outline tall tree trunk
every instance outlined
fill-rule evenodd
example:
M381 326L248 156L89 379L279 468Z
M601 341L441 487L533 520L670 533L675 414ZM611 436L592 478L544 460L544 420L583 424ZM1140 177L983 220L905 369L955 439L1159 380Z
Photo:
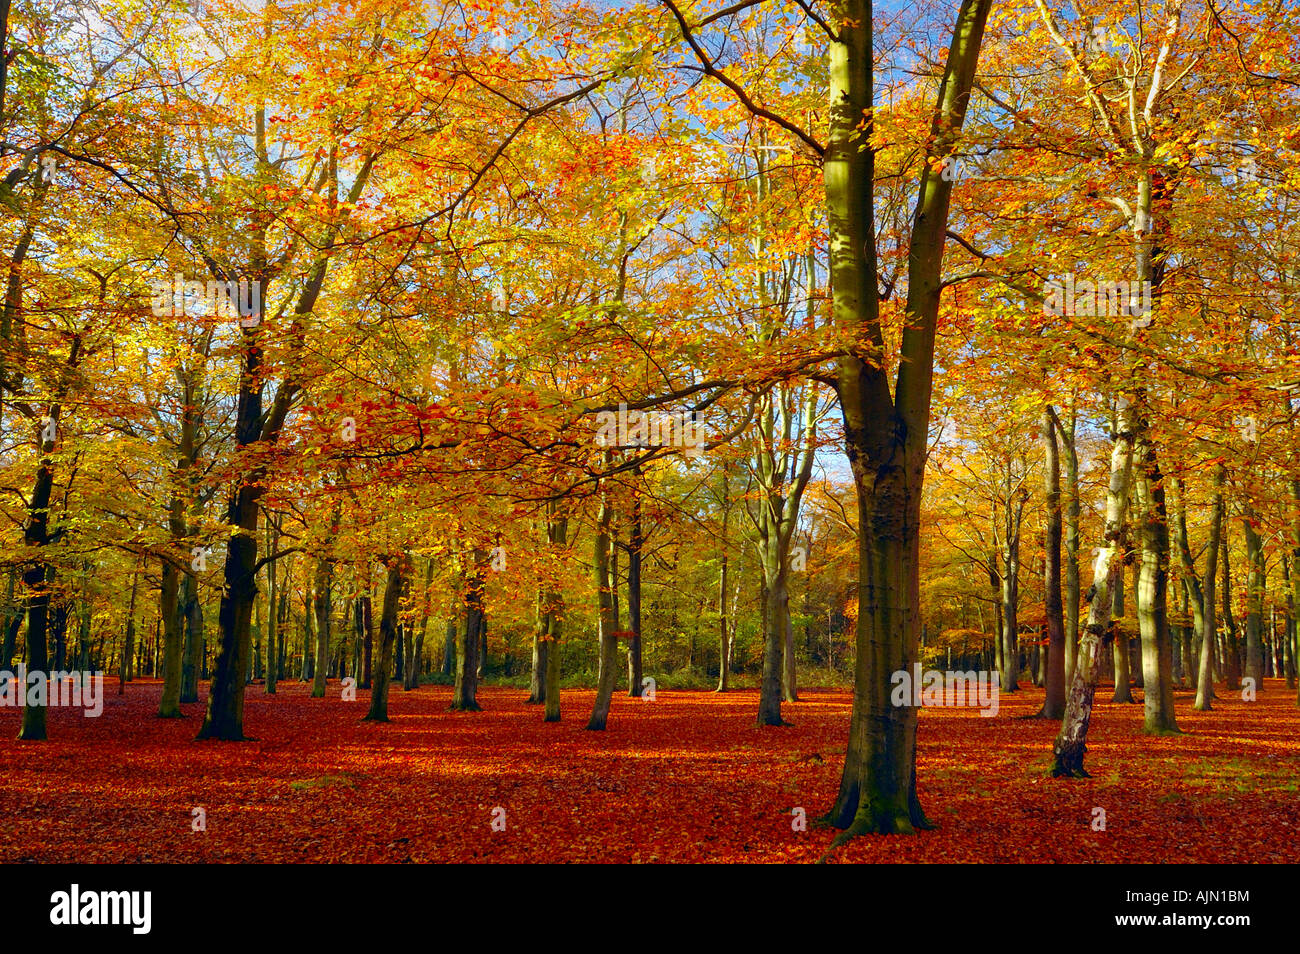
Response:
M1248 492L1244 496L1242 516L1248 567L1246 617L1246 664L1245 675L1253 679L1256 692L1262 691L1264 684L1265 656L1262 638L1263 624L1263 597L1265 586L1265 573L1263 547L1257 528L1256 516Z
M1216 608L1216 587L1217 567L1224 514L1223 490L1226 479L1226 467L1221 461L1215 468L1210 537L1207 547L1207 563L1201 602L1200 615L1201 627L1199 634L1201 645L1196 694L1194 708L1199 711L1210 711L1215 696L1213 685L1217 639Z
M228 504L226 522L230 533L224 570L224 583L218 617L220 638L206 713L198 739L243 740L244 676L249 655L252 606L256 596L258 502L266 487L267 463L235 468L240 477ZM266 376L263 347L264 324L241 328L239 379L234 431L236 461L246 460L249 452L276 442L293 405L301 393L302 384L292 371L279 385L270 408L264 410L263 394ZM336 218L315 242L319 252L308 271L293 311L286 336L289 341L302 341L305 321L314 314L344 217ZM347 192L345 208L353 208L364 192L375 159L374 153L365 156ZM250 238L254 253L250 273L259 283L267 269L263 235L255 234ZM258 170L269 174L272 166L261 134L254 143ZM292 368L299 351L291 347L286 365ZM263 111L258 107L258 129L263 129ZM339 184L335 173L329 187L337 191Z
M1066 686L1070 685L1073 679L1079 638L1080 576L1079 560L1081 507L1080 503L1078 454L1076 444L1077 408L1072 397L1067 427L1060 428L1065 455L1067 502L1065 514L1065 539L1066 551L1065 574L1065 637L1064 680Z
M1055 410L1048 404L1042 425L1045 457L1045 497L1047 512L1045 540L1044 582L1045 588L1044 605L1047 631L1045 697L1041 713L1045 718L1062 719L1065 711L1065 649L1066 635L1061 590L1061 559L1062 521L1059 453L1057 442L1058 419Z
M545 644L548 648L546 653L544 722L558 722L561 718L560 678L561 674L561 646L566 610L562 592L556 585L548 589L545 600L545 614L547 622ZM547 508L547 528L548 542L553 550L563 550L567 545L568 517L561 516L558 503L550 502Z
M192 576L185 574L181 580L179 601L185 624L185 641L182 659L180 703L193 703L198 701L198 689L203 662L205 640L203 612L196 582Z
M425 573L423 583L420 618L413 640L408 640L412 645L408 655L403 688L407 691L418 689L420 684L424 645L431 610L430 593L434 572L434 563L431 557L426 559Z
M313 671L313 682L310 697L315 698L325 697L330 655L331 619L331 593L333 578L333 564L331 559L325 557L318 559L314 578L312 603L316 625Z
M393 662L394 646L398 624L398 611L399 601L409 573L408 568L409 556L404 554L392 559L387 571L387 578L383 596L380 623L380 638L378 668L373 674L373 684L369 709L362 721L377 722L388 722L388 693Z
M50 543L49 512L54 480L54 451L60 419L60 403L66 390L62 383L58 389L57 400L49 406L46 425L42 426L37 437L39 462L32 490L28 499L27 518L23 533L25 547L31 556L22 575L27 597L27 621L26 644L28 679L34 673L48 682L47 631L50 600L49 580L53 570L44 556L44 548ZM47 736L47 707L41 704L22 706L22 721L18 739L23 740L45 740ZM67 362L69 371L78 365L81 351L81 339L78 335L73 341ZM6 323L14 310L15 291L12 280L5 304ZM21 296L21 284L15 294ZM17 686L19 692L27 687Z
M273 522L268 519L268 552L270 559L267 569L269 591L267 637L267 654L265 690L268 695L276 695L280 654L278 646L280 613L279 594L277 583L277 568L279 533Z
M159 605L163 631L163 682L157 715L161 718L177 718L183 715L180 708L181 680L184 622L179 600L180 578L183 574L170 559L162 559ZM171 509L174 513L179 509L180 501L174 498Z
M1163 479L1148 425L1141 427L1135 454L1135 494L1143 523L1141 531L1141 575L1135 598L1141 639L1144 697L1144 731L1148 734L1170 734L1179 732L1174 711L1172 660L1167 613L1169 534ZM1138 393L1143 397L1139 413L1146 416L1150 413L1143 392Z
M478 656L481 644L484 615L484 575L488 557L487 551L477 547L472 550L472 567L465 578L464 613L464 627L456 654L456 679L451 709L458 711L481 711L476 697L478 681Z
M628 547L628 584L627 595L630 637L627 652L629 696L638 697L642 695L643 670L641 624L642 620L642 574L644 539L640 496L635 496L633 502Z
M798 702L797 685L797 663L795 652L792 617L789 608L789 581L787 576L784 618L785 633L783 659L782 693L784 702Z
M546 590L544 585L539 583L537 590L537 621L532 640L531 668L529 694L526 703L531 704L542 704L545 700L547 657L549 653L549 641L547 637L549 629L549 612L546 605Z
M1130 636L1116 624L1113 629L1112 655L1114 670L1114 687L1112 701L1116 703L1135 703L1132 693L1130 662ZM1121 569L1112 590L1111 605L1111 616L1113 620L1125 619L1125 580ZM1120 557L1121 565L1131 557L1126 531L1123 535L1124 549Z
M1101 655L1114 635L1112 627L1112 591L1123 582L1124 529L1134 457L1134 410L1130 404L1119 412L1111 458L1107 495L1103 541L1093 565L1094 579L1087 623L1080 642L1073 681L1070 685L1065 716L1054 746L1053 776L1088 777L1083 762Z
M601 495L593 548L594 580L597 592L599 655L599 669L597 691L592 713L586 727L589 730L603 731L606 727L616 682L618 645L614 620L609 567L609 548L611 512L607 496Z
M1236 691L1241 689L1241 679L1242 675L1236 624L1232 609L1231 572L1229 558L1229 530L1225 521L1220 542L1220 559L1222 570L1222 590L1221 597L1225 631L1223 678L1227 689Z
M1178 502L1175 538L1176 550L1180 564L1183 584L1184 613L1191 613L1191 626L1185 630L1184 644L1188 650L1183 654L1183 668L1189 673L1194 671L1194 654L1201 643L1204 626L1204 594L1201 580L1196 570L1190 547L1187 519L1188 503L1185 486L1180 477L1172 476L1172 485Z
M457 628L457 622L454 615L448 615L444 630L444 646L442 671L444 676L453 676L455 671Z
M1293 537L1295 544L1292 550L1291 594L1290 598L1292 629L1292 656L1298 673L1297 682L1300 683L1300 477L1291 481L1290 486L1293 503ZM1296 706L1300 709L1300 690L1297 690Z
M361 613L363 650L361 688L370 689L372 685L373 642L374 630L372 604L372 600L369 590L361 598Z
M919 654L919 516L933 384L935 333L952 184L923 164L909 249L905 317L893 398L885 372L884 339L880 324L873 202L874 150L865 146L872 130L873 88L872 8L869 0L841 0L832 6L830 20L839 31L830 44L829 69L830 117L824 168L828 211L832 300L836 326L859 334L866 355L854 352L837 359L836 380L845 427L845 442L858 498L859 528L858 632L854 699L846 757L838 795L826 821L845 830L837 841L865 832L906 833L929 826L917 796L915 768L917 709L892 705L893 672L907 671ZM991 0L962 0L932 119L932 153L937 162L950 156L963 125Z
M122 658L119 668L119 684L118 695L124 694L125 683L134 679L134 665L136 622L135 618L139 583L140 569L138 564L133 572L131 593L124 638Z
M21 627L24 614L23 609L16 597L16 582L18 578L18 571L16 567L11 567L9 573L8 592L2 642L0 642L0 672L11 673L13 669L13 660L15 652L17 635Z
M1027 500L1027 493L1022 493L1013 502L1008 471L1005 533L1003 545L1003 563L1001 579L1001 600L1004 640L1002 656L1003 668L1000 674L1000 687L1002 692L1017 692L1021 666L1019 644L1018 602L1020 562L1020 541L1024 507Z
M724 549L721 556L719 591L719 681L715 692L726 692L729 688L730 648L727 599L728 573L728 555L725 549L725 525L724 527Z
M786 616L788 612L787 565L777 547L769 545L762 548L764 583L764 650L759 709L757 720L759 726L780 726L789 724L781 717L783 660L786 631Z
M721 492L722 520L721 555L718 605L719 625L719 680L716 691L725 693L729 688L730 659L731 651L728 605L729 541L729 518L731 507L729 472L725 463L722 468L722 485Z

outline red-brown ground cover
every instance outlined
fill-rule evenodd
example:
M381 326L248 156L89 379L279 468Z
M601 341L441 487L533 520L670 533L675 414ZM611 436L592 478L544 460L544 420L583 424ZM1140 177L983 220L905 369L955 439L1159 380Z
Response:
M187 706L184 720L157 720L158 683L140 682L119 698L111 681L101 718L87 720L79 711L51 710L48 743L17 743L18 709L0 709L0 856L6 861L298 861L813 862L823 856L834 834L811 823L829 807L839 781L851 696L841 691L802 690L802 701L783 707L792 728L754 728L757 694L660 691L654 702L616 697L608 732L583 731L593 692L565 691L563 723L547 725L518 689L483 688L481 714L449 713L450 689L441 686L391 694L389 725L362 724L368 693L343 703L335 683L324 700L309 699L305 685L283 684L276 698L250 686L245 729L258 740L244 743L194 742L202 706ZM1300 711L1280 680L1268 680L1258 702L1221 699L1212 713L1194 713L1190 693L1178 693L1178 720L1187 735L1155 738L1141 735L1141 706L1098 702L1089 742L1090 780L1057 781L1046 776L1054 724L1013 718L1037 710L1043 693L1033 689L1002 698L999 716L985 719L975 709L928 709L920 719L919 770L921 802L938 828L914 837L866 836L833 853L834 861L983 862L1300 862ZM808 831L792 831L792 808L806 809ZM192 809L205 810L207 831L192 832ZM492 831L493 808L505 808L506 830ZM1095 806L1106 809L1106 830L1092 830Z

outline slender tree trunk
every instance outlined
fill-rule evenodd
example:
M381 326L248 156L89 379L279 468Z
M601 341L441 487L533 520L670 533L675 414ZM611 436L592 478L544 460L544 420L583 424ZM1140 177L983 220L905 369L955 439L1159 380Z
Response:
M642 619L642 577L644 540L641 502L639 496L634 497L628 547L628 598L629 630L634 634L630 637L627 653L629 696L638 697L642 695L643 668L641 627Z
M530 686L529 695L526 702L530 704L541 704L545 702L547 657L549 653L549 641L547 637L549 629L549 612L546 605L546 593L544 585L539 584L537 591L537 624L533 634L532 645Z
M1000 686L1002 692L1017 692L1021 664L1019 646L1018 598L1019 590L1020 554L1020 537L1027 494L1022 494L1014 503L1011 497L1010 479L1008 474L1006 510L1007 523L1003 547L1003 570L1001 580L1001 597L1004 641L1003 654L1003 668L1000 674Z
M1114 687L1112 701L1116 703L1135 703L1132 693L1130 662L1130 637L1117 623L1113 628L1112 657L1114 669ZM1111 616L1113 620L1125 619L1125 583L1122 569L1112 589ZM1121 561L1127 560L1130 553L1127 546L1127 534L1125 533L1125 547Z
M134 679L134 665L136 624L135 615L138 591L140 569L138 565L133 573L131 593L124 638L122 661L119 667L119 684L118 695L124 694L125 684Z
M405 673L406 677L403 688L407 691L418 689L423 666L424 645L431 609L430 594L434 572L434 563L432 558L427 557L421 599L421 610L419 622L412 641L413 645L408 657Z
M18 574L17 568L11 566L9 574L8 596L2 643L0 641L0 672L11 673L13 669L13 660L15 653L17 635L21 627L24 614L23 609L15 597Z
M442 671L444 676L451 676L455 673L456 655L457 623L454 615L448 615L444 630L444 646Z
M1188 502L1184 482L1176 476L1171 478L1178 504L1175 539L1183 583L1184 613L1190 612L1192 624L1185 632L1184 644L1188 649L1183 655L1183 667L1189 674L1196 671L1195 653L1202 640L1204 631L1204 594L1200 577L1197 573L1190 547L1187 522Z
M1264 685L1265 667L1265 655L1262 638L1263 624L1263 597L1265 586L1265 572L1263 548L1252 503L1247 493L1243 505L1242 521L1244 532L1248 567L1246 617L1246 664L1245 675L1253 679L1256 692L1262 691Z
M1103 542L1094 564L1094 581L1087 623L1080 644L1073 681L1070 686L1065 717L1054 745L1053 776L1088 777L1083 762L1101 655L1113 635L1111 621L1113 589L1122 584L1123 574L1124 529L1134 457L1134 409L1129 405L1120 412L1112 451L1107 496Z
M1170 638L1167 616L1167 592L1169 549L1168 519L1163 482L1154 444L1149 437L1149 427L1144 425L1141 429L1135 453L1135 493L1143 524L1141 532L1141 575L1135 598L1141 638L1144 697L1144 731L1148 734L1170 734L1179 732L1175 716ZM1144 398L1140 413L1150 414Z
M408 576L408 566L409 556L403 555L393 559L387 571L387 578L382 603L380 627L379 664L373 676L373 686L369 710L362 721L377 722L388 722L388 695L398 620L399 601Z
M252 609L257 590L255 575L258 501L261 487L245 484L237 489L230 502L226 523L239 530L230 534L224 572L224 586L219 613L220 645L213 674L207 710L198 738L237 741L245 739L243 731L245 675L250 650Z
M276 695L279 663L279 619L280 615L279 594L277 586L277 562L279 534L272 521L268 520L268 552L271 560L267 565L269 594L267 636L267 654L265 690L268 695Z
M313 596L312 601L316 626L314 652L312 698L321 698L325 696L330 655L331 619L331 593L333 572L332 561L326 558L318 559L313 585Z
M484 574L489 554L481 548L477 547L472 550L472 566L465 581L464 606L465 610L463 634L456 654L456 681L451 709L458 711L481 711L476 697L478 681L478 654L480 649L484 619Z
M721 558L719 593L719 644L720 662L719 681L715 692L726 692L729 688L730 648L727 601L728 573L728 555L725 549L725 523L724 525L724 548Z
M1291 593L1290 597L1292 632L1292 655L1298 675L1297 682L1300 683L1300 477L1292 480L1290 485L1293 502L1293 538L1296 542L1292 550ZM1296 706L1300 709L1300 688L1297 692Z
M611 513L607 498L602 495L598 516L593 552L594 574L598 603L599 670L597 692L592 713L586 728L590 730L603 731L606 727L616 682L618 641L615 633L609 564L609 548Z
M1066 550L1065 573L1065 632L1064 685L1069 686L1073 680L1079 637L1080 577L1079 560L1081 507L1080 503L1078 454L1075 442L1077 414L1075 402L1071 399L1068 427L1061 429L1065 455L1067 502L1065 514L1065 540Z
M759 726L782 726L788 724L781 715L783 661L786 632L786 616L788 612L787 567L776 547L766 546L762 549L764 581L764 650L759 712L757 721Z
M561 646L566 610L562 591L556 586L547 591L545 606L547 628L545 636L546 654L544 713L544 722L557 722L561 720L560 680L561 676ZM547 509L547 528L548 542L553 550L563 550L567 545L567 534L568 518L560 515L559 505L551 501Z
M179 602L180 580L181 572L171 560L163 559L161 567L161 580L159 604L160 615L163 627L163 682L157 715L161 718L177 718L183 715L180 705L184 620ZM178 499L172 502L173 512L180 509Z
M179 600L185 623L185 641L182 662L180 703L198 703L198 690L204 655L204 622L202 606L193 577L185 574L182 579Z
M368 588L361 598L361 613L363 648L362 673L360 688L371 689L372 683L373 640L374 633L372 599Z
M1066 636L1061 591L1061 556L1062 526L1060 466L1057 438L1058 419L1051 405L1046 408L1042 425L1045 457L1045 497L1047 513L1044 572L1045 597L1044 602L1047 632L1045 694L1042 714L1045 718L1062 719L1065 711L1065 648Z
M1203 591L1201 595L1200 622L1201 650L1198 671L1197 691L1194 706L1197 711L1210 711L1215 695L1213 685L1217 636L1216 611L1216 583L1221 532L1223 527L1224 507L1223 489L1226 479L1226 468L1221 461L1215 468L1210 537L1207 547L1207 563Z
M1235 691L1241 689L1241 666L1235 621L1232 611L1232 599L1231 576L1229 557L1229 533L1225 515L1225 519L1220 542L1220 559L1222 570L1222 589L1221 598L1225 629L1224 639L1225 643L1223 674L1226 688Z
M33 673L48 683L47 633L52 569L44 555L44 549L50 542L49 515L54 479L54 451L60 419L60 403L56 401L49 406L47 421L36 439L40 457L31 494L28 499L27 518L23 533L25 548L32 554L22 575L27 594L27 617L26 650L29 681ZM47 739L47 709L45 704L29 705L23 706L19 739L33 741ZM8 323L15 309L14 297L21 294L21 284L15 292L11 275L11 282L5 305L5 340L8 336ZM78 336L73 342L67 363L69 370L78 365L81 349L81 340ZM58 396L61 401L65 389L61 385ZM27 687L17 686L16 691L25 691ZM16 252L15 263L21 257Z

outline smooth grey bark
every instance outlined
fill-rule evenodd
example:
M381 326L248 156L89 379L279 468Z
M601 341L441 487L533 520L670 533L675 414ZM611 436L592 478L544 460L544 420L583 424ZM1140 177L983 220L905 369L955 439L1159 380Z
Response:
M1079 485L1079 465L1076 441L1077 410L1072 397L1068 419L1063 427L1058 425L1064 451L1067 504L1065 510L1065 635L1064 680L1067 687L1073 679L1078 647L1080 624L1079 613L1081 596L1079 559L1081 507Z
M1114 671L1114 685L1112 701L1116 703L1134 703L1131 686L1130 653L1130 637L1117 626L1111 648ZM1125 618L1125 583L1122 569L1112 589L1111 604L1111 617L1114 622ZM1126 527L1121 536L1124 547L1123 553L1120 557L1121 564L1129 559L1131 552L1128 546Z
M1111 456L1102 546L1098 550L1093 566L1092 596L1086 625L1080 642L1073 681L1070 685L1062 728L1054 743L1052 776L1060 777L1088 777L1082 761L1086 752L1086 740L1102 654L1113 637L1111 622L1111 593L1123 580L1123 533L1128 506L1134 451L1133 408L1129 406L1119 411Z
M643 690L642 628L642 580L645 539L641 501L639 495L634 498L627 547L628 556L627 595L630 638L627 651L628 683L628 696L641 698Z
M588 730L601 731L606 728L616 681L618 640L614 621L609 561L611 509L606 495L601 494L593 545L594 581L597 593L599 656L599 669L596 698L590 718L586 726Z
M1135 495L1141 519L1141 572L1135 600L1141 640L1144 696L1144 732L1148 734L1173 734L1179 732L1174 709L1171 645L1167 614L1167 601L1169 546L1169 527L1163 482L1148 424L1140 428L1135 454ZM1139 415L1148 413L1144 392L1140 392Z
M930 160L922 166L908 256L905 315L894 389L889 389L880 316L873 201L874 151L863 146L872 132L873 84L872 4L863 0L840 0L829 11L838 31L829 48L830 116L824 167L829 222L832 305L837 327L856 333L864 351L838 358L835 380L845 424L845 443L858 496L859 536L858 626L854 700L844 768L837 798L825 820L845 830L836 842L865 832L906 833L930 826L917 797L915 765L917 713L915 707L891 704L892 672L909 669L919 651L919 517L933 385L935 331L942 287L942 268L952 184L931 170L954 151L963 126L991 0L962 0L931 118Z
M1201 650L1198 669L1197 690L1193 708L1200 711L1210 711L1215 695L1213 683L1215 674L1217 645L1216 594L1217 567L1220 549L1220 540L1224 519L1224 497L1223 490L1226 480L1226 466L1220 461L1215 470L1210 535L1207 547L1207 563L1201 602L1201 628L1200 632Z
M1010 463L1008 462L1006 478L1005 522L1002 547L1001 590L1002 627L1004 638L1000 676L1000 686L1002 692L1017 692L1020 672L1019 628L1018 615L1020 572L1020 543L1024 509L1028 499L1028 491L1022 486L1018 493L1012 492Z
M1044 489L1047 514L1044 542L1044 604L1048 643L1046 647L1045 698L1041 713L1044 718L1063 719L1065 708L1065 651L1066 633L1061 588L1061 550L1063 523L1061 503L1060 461L1057 440L1060 423L1053 406L1047 405L1042 424L1045 463L1044 470Z

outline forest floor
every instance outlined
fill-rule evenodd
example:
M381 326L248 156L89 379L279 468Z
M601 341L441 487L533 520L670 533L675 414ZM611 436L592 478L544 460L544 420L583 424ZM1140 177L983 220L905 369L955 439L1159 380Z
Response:
M48 743L18 743L19 709L0 707L0 859L6 862L339 862L546 861L573 862L817 861L835 834L814 824L836 794L847 736L851 696L844 691L801 690L801 701L782 707L792 727L756 729L757 693L660 690L653 702L617 696L606 732L584 731L594 692L564 691L562 723L548 725L517 689L481 688L481 713L451 713L447 686L391 691L389 725L364 724L368 693L343 703L336 683L320 701L302 683L283 683L273 698L258 683L247 690L246 743L194 742L203 706L188 704L184 720L156 719L159 683L141 680L120 697L109 679L102 717L86 718L80 710L50 710ZM1113 705L1108 687L1098 690L1086 762L1093 779L1055 780L1046 777L1056 724L1017 717L1037 711L1044 693L1034 688L1003 697L997 717L982 717L976 709L926 708L919 717L919 796L936 829L913 837L867 836L835 851L831 860L846 862L1300 862L1300 710L1281 680L1267 680L1257 702L1221 698L1210 713L1192 712L1190 691L1176 694L1181 736L1147 737L1141 733L1142 705ZM793 830L798 807L806 811L808 830ZM201 807L207 830L192 830Z

